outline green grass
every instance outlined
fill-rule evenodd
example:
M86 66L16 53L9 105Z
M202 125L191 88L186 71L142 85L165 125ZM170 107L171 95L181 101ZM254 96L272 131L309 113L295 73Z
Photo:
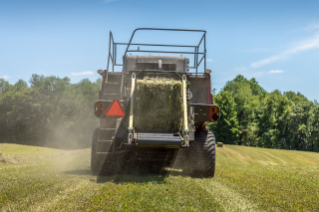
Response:
M78 151L62 151L53 149L15 145L0 145L0 152L7 154L15 153L16 157L28 155L43 155L58 154L58 157L49 157L44 159L40 157L33 161L8 164L0 163L0 211L319 211L319 153L278 150L226 145L221 148L217 148L217 161L216 176L211 179L198 179L187 177L170 175L166 176L156 175L121 175L102 177L90 176L90 149Z
M27 156L44 155L48 155L57 154L62 152L66 152L67 151L57 149L41 147L33 146L22 145L14 144L0 144L0 152L3 152L1 153L10 155L19 156Z
M254 203L260 208L269 211L319 211L319 154L315 153L298 151L291 151L268 149L247 147L233 146L227 145L218 151L219 160L216 180L231 189L238 192L242 196Z

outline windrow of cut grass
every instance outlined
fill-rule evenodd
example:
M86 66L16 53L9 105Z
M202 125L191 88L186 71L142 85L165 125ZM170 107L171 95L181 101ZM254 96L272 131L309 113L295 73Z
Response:
M165 175L151 174L132 174L109 176L92 176L90 172L90 150L72 151L66 151L61 154L60 150L42 149L44 155L55 155L54 157L38 158L36 163L33 161L21 162L17 164L0 164L0 211L319 211L319 153L267 149L229 145L225 145L221 148L217 148L217 164L215 177L210 179L199 179L182 176L177 173ZM0 151L8 155L16 147L9 145L0 145ZM26 152L33 153L37 147L31 147L25 146L26 150L20 149L23 155L14 157L26 157Z
M31 160L36 158L51 157L57 154L60 154L64 151L54 149L39 147L22 145L14 144L0 144L0 163L4 164L23 163L30 162Z
M217 163L217 177L214 179L228 188L237 192L247 199L258 205L258 208L269 211L319 211L319 154L311 152L281 150L260 148L226 145L222 148L218 148Z
M15 144L0 144L0 164L11 164L24 163L24 164L33 162L42 162L46 159L53 158L58 158L62 157L66 155L73 154L83 151L87 151L85 150L80 150L82 149L69 151L50 148L23 145Z
M28 156L47 155L51 155L60 153L64 152L68 152L68 151L50 148L41 147L35 146L22 145L16 144L9 144L3 143L1 144L0 145L0 152L2 152L4 154L18 156Z

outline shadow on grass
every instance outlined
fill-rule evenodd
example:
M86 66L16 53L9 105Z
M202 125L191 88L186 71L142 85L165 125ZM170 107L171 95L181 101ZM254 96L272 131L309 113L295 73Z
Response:
M64 174L77 175L89 175L93 174L91 172L91 170L87 169L79 169L75 170L72 170L63 172Z
M96 183L102 183L111 182L117 184L121 184L132 183L136 184L137 183L142 183L151 182L159 184L164 184L165 182L165 178L168 176L162 175L139 175L133 174L135 175L130 175L120 174L122 175L106 176L98 176L96 180Z
M91 182L102 183L110 182L118 184L133 183L143 183L148 182L165 183L165 179L169 174L160 173L154 174L156 173L134 173L122 172L124 173L112 174L108 174L102 173L95 178L97 179L90 179ZM64 172L63 171L64 174L75 175L84 175L82 176L88 175L92 175L91 170L87 169L79 169L75 170L72 170Z
M96 175L96 179L90 179L90 181L98 183L103 183L110 182L118 184L133 183L140 183L153 182L160 184L165 183L165 179L169 176L175 176L182 175L182 171L168 170L158 170L160 171L144 170L143 171L137 170L134 171L130 170L124 170L124 171L116 173L117 174L109 174L101 172L97 177ZM80 175L87 176L92 175L92 174L91 170L87 169L75 169L77 170L72 170L63 172L64 174L75 175Z
M133 155L128 155L131 157L115 157L112 155L108 155L103 158L101 157L98 163L93 168L95 171L96 179L91 179L92 182L101 183L111 182L120 184L123 183L143 183L148 182L165 183L165 177L171 176L184 175L182 171L176 167L171 165L173 161L172 156L168 157L163 160L149 160L149 158L138 157ZM77 170L71 170L63 173L74 175L92 175L91 169L79 169ZM171 167L175 167L174 169Z

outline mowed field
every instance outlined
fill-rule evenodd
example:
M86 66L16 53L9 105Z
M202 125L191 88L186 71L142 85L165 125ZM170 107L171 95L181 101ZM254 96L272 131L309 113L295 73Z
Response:
M176 170L165 175L153 174L139 174L107 176L92 176L90 170L90 149L67 151L37 147L7 144L0 144L0 211L319 211L319 153L278 150L228 145L217 149L217 164L215 177L211 179L199 179L182 176Z

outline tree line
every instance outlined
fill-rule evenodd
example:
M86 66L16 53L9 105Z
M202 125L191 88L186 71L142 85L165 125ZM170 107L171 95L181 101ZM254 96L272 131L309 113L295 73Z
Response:
M62 78L51 76L47 77L34 74L29 81L29 86L25 81L21 80L12 85L3 79L0 79L0 143L12 143L52 147L69 149L90 147L91 143L91 137L94 130L98 125L98 120L93 114L93 104L98 98L98 94L101 84L100 80L93 82L87 79L75 84L71 84L69 77Z
M23 79L12 85L4 79L0 79L0 143L13 143L61 148L85 148L90 146L92 133L99 124L99 119L93 115L93 104L98 98L98 93L101 87L101 78L94 82L86 79L74 84L70 83L70 79L51 76L46 77L41 75L33 74L29 81L29 86ZM206 127L215 133L217 140L225 143L270 148L315 151L319 153L319 105L317 101L309 101L303 94L290 91L281 93L277 90L269 93L262 88L254 78L249 80L239 74L234 80L227 82L223 89L214 96L214 102L221 107L221 119L216 123L211 123Z
M319 105L317 101L309 101L303 94L290 91L281 93L278 89L268 94L253 77L250 81L240 74L234 80L227 82L223 89L214 97L214 103L218 104L221 108L221 118L219 122L210 124L208 128L214 131L218 141L228 144L235 144L269 148L298 150L302 150L319 152Z

